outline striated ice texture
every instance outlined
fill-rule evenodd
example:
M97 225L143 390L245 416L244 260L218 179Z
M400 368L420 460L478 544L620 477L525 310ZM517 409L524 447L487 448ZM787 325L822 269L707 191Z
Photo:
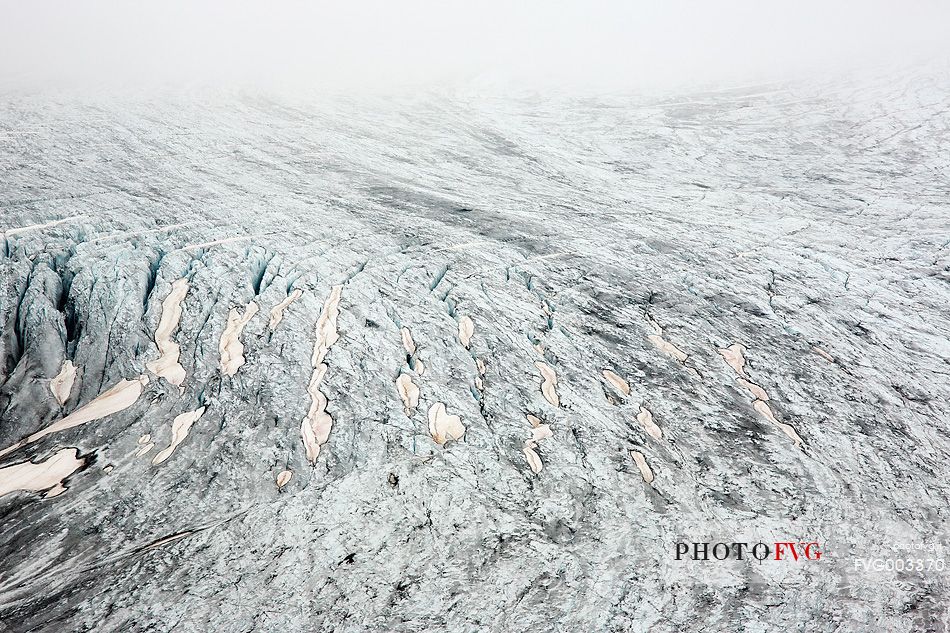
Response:
M0 101L0 452L0 622L2 631L754 631L947 630L948 571L867 569L861 560L905 557L896 547L948 545L950 481L950 75L936 70L857 82L760 86L662 98L490 97L467 93L316 101L237 94L139 99L5 94ZM676 561L676 542L818 541L820 561ZM331 296L338 297L332 343L318 322ZM25 467L64 455L69 468ZM301 428L317 436L310 461ZM946 551L913 556L950 561Z

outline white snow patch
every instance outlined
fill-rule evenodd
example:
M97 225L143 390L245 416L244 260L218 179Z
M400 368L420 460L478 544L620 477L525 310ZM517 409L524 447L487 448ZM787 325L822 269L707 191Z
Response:
M546 400L555 407L559 407L559 397L556 391L557 379L555 371L550 366L543 362L536 361L535 365L538 369L542 378L541 391Z
M273 307L270 312L269 329L273 331L283 319L283 314L287 307L302 295L303 291L300 289L296 289L291 293L282 301Z
M326 396L320 391L320 385L328 369L327 365L323 362L330 348L339 338L337 330L338 307L342 291L342 285L332 286L331 292L324 304L323 310L316 326L316 339L311 360L313 371L306 391L311 396L311 404L307 414L301 424L301 433L308 460L312 463L316 461L321 447L328 439L332 425L332 417L325 411L328 403Z
M11 446L0 452L0 457L54 433L71 428L76 427L126 409L136 402L149 379L146 375L142 375L132 380L123 380L93 400L67 416Z
M154 339L160 353L159 359L146 363L147 369L176 387L180 387L186 377L186 373L183 367L179 362L180 354L180 346L171 339L171 335L179 325L183 310L181 304L188 292L189 285L186 279L182 278L173 282L169 293L162 303L162 314L154 335Z
M66 490L62 483L65 479L86 463L85 458L78 458L78 448L64 448L42 462L24 462L0 469L0 496L17 491L37 492L47 490L47 498L56 496Z
M50 390L58 403L61 407L68 399L72 390L76 376L77 370L71 361L67 359L63 363L61 370L57 376L50 380L49 385Z
M202 406L196 410L178 415L173 421L171 430L172 438L170 445L155 456L152 461L153 465L158 465L165 461L172 455L175 450L186 438L193 424L202 416L207 407Z
M435 441L442 446L449 441L460 439L465 434L466 429L459 416L448 414L444 403L438 402L430 407L428 412L429 426L430 433Z
M257 312L259 308L255 302L251 301L247 305L243 315L238 312L237 308L231 308L228 315L227 324L219 342L220 366L222 373L227 376L233 376L246 362L244 355L244 345L239 341L244 328Z

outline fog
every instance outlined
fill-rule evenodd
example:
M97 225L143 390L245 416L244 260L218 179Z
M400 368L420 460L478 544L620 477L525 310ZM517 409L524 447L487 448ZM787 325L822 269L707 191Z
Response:
M278 2L173 1L140 3L121 1L32 2L0 0L0 86L61 86L191 85L196 84L301 88L309 90L372 90L447 83L545 88L630 90L776 80L818 72L837 72L882 65L910 65L950 56L950 3L881 1L764 3L746 0L647 2L595 1L424 1Z

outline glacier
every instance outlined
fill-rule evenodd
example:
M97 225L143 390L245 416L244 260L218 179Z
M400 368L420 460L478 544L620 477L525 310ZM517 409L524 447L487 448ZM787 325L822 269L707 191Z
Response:
M948 630L948 572L867 565L923 545L942 562L950 517L950 73L938 68L843 81L783 83L650 96L431 91L387 97L307 97L239 92L100 96L6 92L0 97L0 631L737 631ZM820 560L677 560L677 543L819 542Z

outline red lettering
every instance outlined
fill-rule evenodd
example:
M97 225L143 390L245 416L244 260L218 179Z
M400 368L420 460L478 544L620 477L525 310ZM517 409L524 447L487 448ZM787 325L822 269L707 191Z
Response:
M794 542L775 542L775 560L782 560L783 552L783 548L787 547L790 551L795 561L799 560L799 556Z

